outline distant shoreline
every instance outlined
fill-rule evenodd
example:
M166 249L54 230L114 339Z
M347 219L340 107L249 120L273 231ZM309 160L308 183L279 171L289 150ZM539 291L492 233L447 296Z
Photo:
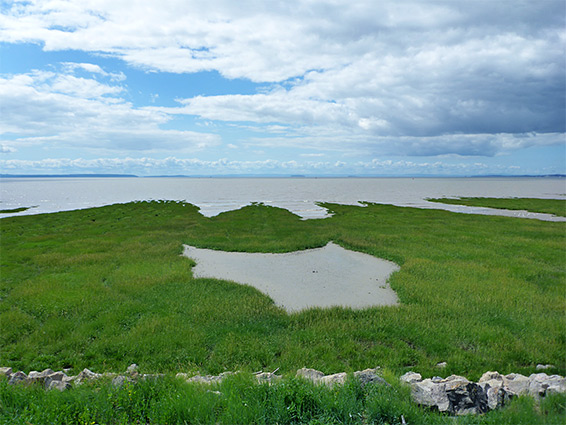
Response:
M0 179L7 178L278 178L301 179L334 178L453 178L549 178L566 178L566 174L530 175L433 175L256 175L244 174L240 175L236 174L226 175L162 175L140 176L132 174L0 174Z
M0 178L106 178L135 178L140 177L136 175L124 174L47 174L43 175L23 174L0 174Z

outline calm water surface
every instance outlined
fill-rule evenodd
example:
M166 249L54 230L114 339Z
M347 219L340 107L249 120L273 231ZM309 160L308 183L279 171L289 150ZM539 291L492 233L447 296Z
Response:
M34 207L17 215L34 214L80 209L139 200L172 200L185 201L198 206L203 215L211 216L256 202L287 209L303 218L323 218L327 216L327 211L315 203L320 201L356 205L364 201L422 208L444 209L464 213L492 214L556 220L553 216L516 211L501 211L482 208L443 205L427 202L426 198L447 197L528 197L566 199L566 179L539 178L304 178L23 178L0 179L0 209L11 209L21 207ZM1 218L17 214L0 214Z

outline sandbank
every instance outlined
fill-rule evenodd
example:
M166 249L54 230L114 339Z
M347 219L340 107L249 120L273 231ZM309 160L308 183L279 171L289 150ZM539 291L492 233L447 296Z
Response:
M192 259L197 263L192 272L195 278L212 278L232 281L237 283L251 285L270 297L278 305L290 312L297 311L313 307L324 307L341 306L359 309L375 306L394 305L398 303L398 298L387 282L390 274L400 269L395 263L374 257L370 255L345 249L331 242L324 247L281 254L230 252L196 248L185 244L183 255Z

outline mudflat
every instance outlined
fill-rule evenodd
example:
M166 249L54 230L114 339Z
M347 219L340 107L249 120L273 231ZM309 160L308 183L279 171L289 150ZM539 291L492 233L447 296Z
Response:
M348 250L330 241L325 247L279 254L261 253L229 252L197 248L185 244L183 255L194 260L197 264L193 269L193 275L197 278L212 278L233 281L237 283L250 285L272 298L275 303L290 312L297 311L313 307L324 307L341 306L355 308L365 308L375 306L394 305L398 303L398 298L387 282L390 275L399 269L398 264L363 253Z

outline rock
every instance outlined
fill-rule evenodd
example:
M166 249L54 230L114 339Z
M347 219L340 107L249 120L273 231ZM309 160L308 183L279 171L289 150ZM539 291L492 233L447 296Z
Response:
M380 367L373 369L367 369L360 371L354 372L354 377L359 380L363 388L366 384L379 384L389 386L389 384L381 377L377 373Z
M0 367L0 376L4 376L9 379L12 373L12 368L10 367Z
M333 388L334 385L342 385L346 382L348 374L344 372L340 373L339 373L323 376L318 382Z
M74 381L79 384L83 382L83 381L87 381L99 379L102 375L91 371L89 369L85 368L75 377Z
M199 383L208 384L220 383L228 376L234 375L234 372L224 372L217 376L210 375L204 376L197 375L190 378L186 379L187 382L195 382Z
M27 375L23 372L22 371L18 371L18 372L11 374L10 379L8 383L14 385L14 384L27 383L29 382L28 379Z
M76 378L76 376L64 376L62 380L64 382L68 383L72 383Z
M317 370L313 369L306 368L302 368L302 369L297 370L296 376L299 377L312 381L314 383L318 383L320 380L324 375L323 373Z
M447 390L455 389L461 387L462 385L466 385L471 382L466 378L461 376L455 375L451 375L448 377L444 379L442 378L441 377L439 383L444 383ZM434 379L436 378L433 378L433 382L435 382Z
M30 371L28 375L28 378L32 379L36 379L37 377L41 376L41 372L35 371Z
M43 383L48 375L55 373L53 370L48 368L41 372L34 371L30 371L29 375L28 373L28 378L29 378L31 382L38 382Z
M269 372L261 372L255 374L255 377L258 383L267 383L270 385L275 381L280 380L282 377Z
M436 407L439 411L444 412L449 411L450 404L445 389L445 385L435 382L430 379L426 379L421 381L416 381L411 384L411 394L414 401L418 404L430 407Z
M543 397L548 394L555 393L562 393L566 392L566 378L556 375L549 376L545 373L531 374L529 378L528 394L534 397Z
M68 376L63 372L61 371L57 371L59 372L54 372L48 375L47 374L47 378L57 381L63 381L64 378Z
M536 369L537 370L544 370L548 369L555 368L555 366L550 364L537 364Z
M203 376L197 375L190 378L186 379L187 382L193 382L207 384L211 384L217 382L221 381L220 380L218 376L213 376L207 375L209 376Z
M526 376L519 374L511 373L503 377L504 386L505 390L515 396L519 396L524 395L528 393L529 385L530 381Z
M511 396L511 394L505 390L503 376L497 372L485 372L478 382L486 394L488 402L488 407L492 410L503 406L507 403Z
M483 384L479 384L482 388L487 396L487 400L488 408L492 410L505 406L513 396L510 392L509 392L502 386L491 386L488 382Z
M127 368L126 372L131 376L137 375L138 374L138 370L139 368L137 364L132 364Z
M450 406L449 409L450 413L458 415L479 414L486 413L489 409L487 395L481 386L475 383L470 382L466 383L458 379L452 388L446 390L446 394L448 398Z
M448 412L455 415L480 414L504 406L513 396L529 395L536 398L540 398L552 393L566 393L566 378L558 375L549 376L545 373L532 374L528 378L519 374L509 374L504 376L496 372L489 371L483 374L478 383L471 382L462 376L453 375L443 379L438 377L422 381L418 380L420 376L411 372L404 375L400 378L401 381L410 383L412 396L417 403L426 406L435 407L442 412Z
M45 387L47 390L51 390L56 389L60 391L63 391L71 387L71 386L70 382L61 380L52 380L52 379L48 377L45 382Z
M444 379L426 379L422 381L416 381L411 384L411 391L413 399L419 404L431 407L435 407L441 412L447 412L458 415L473 414L483 413L489 410L487 396L483 388L477 384L470 382L466 378L456 375L452 375Z
M325 375L318 370L306 368L302 368L297 371L296 376L303 378L317 384L322 384L331 387L335 385L343 385L347 380L348 374L344 372L329 375ZM389 385L384 379L377 375L377 371L379 367L372 369L366 369L362 371L357 371L353 374L356 379L360 380L362 387L370 383L376 383Z
M542 397L546 394L546 390L548 387L547 381L549 376L545 373L539 373L537 374L533 374L529 376L528 394L534 397Z
M66 374L60 371L58 372L54 372L44 377L43 383L46 389L50 389L54 388L58 389L62 391L70 386L70 380L64 378L68 378Z
M409 371L399 378L401 382L410 384L414 382L418 382L423 380L421 374L415 372Z
M553 375L549 377L548 381L548 385L549 385L546 391L546 394L559 393L565 393L566 391L566 378L558 375Z
M487 382L490 381L494 380L499 381L503 383L503 375L495 371L488 371L483 374L478 382L479 383Z

